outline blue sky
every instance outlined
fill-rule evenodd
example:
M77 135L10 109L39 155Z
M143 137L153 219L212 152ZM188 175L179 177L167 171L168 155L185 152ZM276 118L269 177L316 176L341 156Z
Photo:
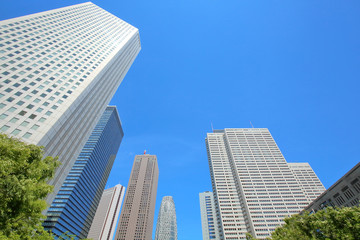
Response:
M117 105L123 125L125 135L108 182L108 188L118 183L127 185L134 157L146 149L148 153L157 155L160 172L155 218L163 195L173 195L177 211L179 240L202 239L198 193L211 189L204 138L211 129L211 122L215 129L251 127L250 120L255 127L265 127L269 129L288 162L308 161L327 188L359 162L360 130L359 118L360 88L360 1L304 0L300 1L218 0L139 0L129 1L107 0L95 0L94 3L138 28L140 32L142 49L111 103ZM66 0L37 1L23 0L0 0L0 19L6 19L83 2Z

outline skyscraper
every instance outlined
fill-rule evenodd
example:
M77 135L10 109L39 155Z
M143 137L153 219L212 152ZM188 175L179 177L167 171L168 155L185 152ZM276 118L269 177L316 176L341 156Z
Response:
M87 238L95 240L112 240L115 232L116 226L120 211L123 198L125 194L125 188L119 184L114 187L104 190L100 201L94 218Z
M208 191L207 192L203 192L199 194L200 204L201 217L202 229L203 240L209 240L211 239L218 240L222 239L221 228L219 228L218 222L219 222L214 201L213 193Z
M126 193L124 204L122 208L116 235L114 240L127 240L131 239L142 240L147 240L152 239L152 234L154 214L156 197L158 178L159 173L157 159L155 155L144 154L135 156L135 158Z
M215 206L217 210L224 239L246 239L245 235L248 231L256 238L267 238L274 229L283 223L284 217L300 212L310 201L303 191L304 184L300 184L298 179L293 173L280 151L270 133L267 129L260 129L252 128L250 129L234 129L216 130L212 133L207 133L206 144L213 188Z
M49 209L46 214L47 218L44 223L45 229L50 230L59 237L62 233L67 232L80 238L86 238L91 225L114 161L123 136L123 131L116 107L110 106L106 109L82 150L75 163L65 180Z
M76 5L6 20L0 22L0 82L0 131L12 136L16 136L29 143L45 146L45 155L58 156L62 163L50 183L55 186L54 193L48 196L47 202L50 204L59 190L81 150L141 48L138 30L130 25L92 3L88 2Z
M310 202L314 200L319 196L326 190L325 188L311 167L308 163L288 163L288 165L293 173L309 201Z
M177 227L176 214L175 205L172 196L165 196L162 200L159 212L157 223L155 236L155 240L177 240Z

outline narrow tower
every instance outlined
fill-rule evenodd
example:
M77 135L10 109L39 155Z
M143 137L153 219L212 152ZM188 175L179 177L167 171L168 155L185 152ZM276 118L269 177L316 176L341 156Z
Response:
M127 240L131 239L142 240L148 240L152 239L152 233L156 198L158 179L159 172L158 167L157 159L155 155L144 154L135 156L135 158L131 174L129 181L124 203L121 213L116 233L115 240Z
M114 187L104 190L94 218L87 238L95 240L112 240L115 232L116 226L125 192L125 187L119 184Z
M159 212L157 223L155 236L155 240L177 240L177 227L176 214L175 205L172 196L165 196L162 200Z

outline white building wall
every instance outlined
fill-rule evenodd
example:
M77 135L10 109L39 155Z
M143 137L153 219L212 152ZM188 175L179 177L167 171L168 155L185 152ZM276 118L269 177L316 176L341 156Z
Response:
M215 130L214 133L208 133L206 141L216 207L221 220L224 239L246 239L245 234L248 232L252 233L256 238L267 238L275 228L283 223L284 217L300 212L308 203L308 199L280 151L270 133L267 129L260 129L252 128L250 129L235 129Z
M200 206L201 216L202 230L203 240L221 240L220 233L221 230L218 225L218 221L215 204L214 201L213 193L208 191L207 192L203 192L199 194Z
M119 184L114 187L109 189L104 190L102 197L100 201L87 238L95 240L108 240L108 239L112 240L116 229L116 226L120 211L123 200L125 193L125 187Z
M319 196L326 190L325 188L311 167L308 163L288 163L288 165L296 178L297 179L299 184L302 188L309 202L310 203L316 199Z
M51 203L101 115L114 94L141 48L138 30L125 22L95 5L90 2L7 20L0 22L0 64L1 68L0 77L1 81L0 102L0 131L12 136L17 137L29 143L45 146L45 155L58 156L62 163L50 184L55 185L54 193L48 196L47 202Z

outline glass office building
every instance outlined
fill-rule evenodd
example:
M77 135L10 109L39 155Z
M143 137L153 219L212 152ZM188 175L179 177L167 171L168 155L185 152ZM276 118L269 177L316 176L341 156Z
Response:
M123 132L117 110L113 105L106 108L106 109L85 145L75 163L56 196L47 213L47 218L44 223L45 228L52 231L54 235L58 236L65 232L74 235L79 238L86 238L90 228L114 161L123 136Z

